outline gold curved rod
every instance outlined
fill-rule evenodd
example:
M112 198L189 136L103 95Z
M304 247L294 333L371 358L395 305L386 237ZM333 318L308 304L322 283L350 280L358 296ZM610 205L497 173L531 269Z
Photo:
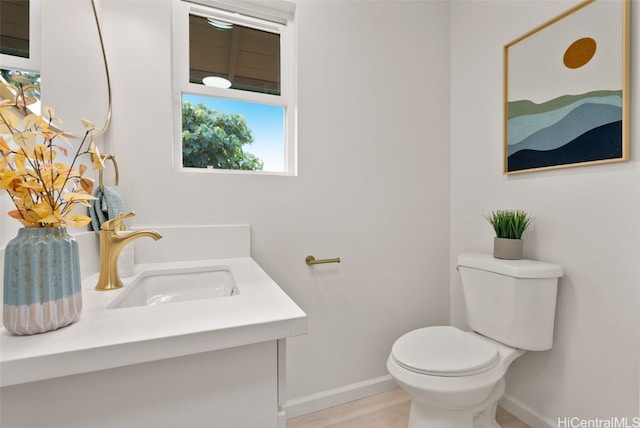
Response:
M95 1L91 0L91 3L97 28L102 54L106 77L107 81L108 97L108 108L107 117L104 124L103 128L94 135L99 136L105 133L109 126L111 120L112 114L112 95L111 90L110 75L107 60L103 39L101 28L99 21L95 3Z
M96 23L102 54L107 82L108 98L108 111L104 126L101 130L93 134L94 138L104 134L109 127L112 115L112 97L110 75L106 55L101 28L94 0L90 0L92 7L94 16ZM84 135L79 135L69 131L63 131L64 135L75 138L82 138Z

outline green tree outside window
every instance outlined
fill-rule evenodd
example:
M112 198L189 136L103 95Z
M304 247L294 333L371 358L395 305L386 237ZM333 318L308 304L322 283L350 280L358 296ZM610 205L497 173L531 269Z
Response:
M254 138L243 116L239 114L225 114L210 109L205 105L201 103L194 106L189 102L182 102L182 139L183 167L226 169L239 170L263 170L263 162L256 156L244 150L244 146L252 143Z

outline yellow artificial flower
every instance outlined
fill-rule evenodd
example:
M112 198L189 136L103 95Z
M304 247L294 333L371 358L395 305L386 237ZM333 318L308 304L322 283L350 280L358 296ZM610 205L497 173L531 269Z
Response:
M82 123L86 131L70 163L57 162L58 154L68 157L69 148L74 148L64 134L56 130L52 125L62 123L52 107L44 107L42 115L30 114L26 106L33 102L32 98L25 95L25 91L38 87L18 78L19 86L16 97L21 103L4 101L0 103L0 190L6 191L16 208L8 213L10 217L17 219L26 227L47 227L64 225L75 226L84 226L90 222L90 217L72 213L77 205L90 206L89 200L96 199L92 194L94 181L83 176L88 167L77 163L79 156L90 155L94 169L100 169L104 167L99 151L93 142L93 133L95 128L92 122L83 119ZM16 110L25 115L22 119L15 114Z
M92 142L91 142L90 146L88 150L88 151L91 155L92 162L94 170L103 170L104 168L104 163L101 155L96 145Z

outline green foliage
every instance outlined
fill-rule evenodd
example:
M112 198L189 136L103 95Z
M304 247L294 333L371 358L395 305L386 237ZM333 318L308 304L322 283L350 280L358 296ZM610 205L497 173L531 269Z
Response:
M29 80L30 89L25 91L25 95L34 97L40 99L40 74L36 73L4 69L0 69L0 75L4 78L6 82L15 87L19 87L19 83L14 78L14 76L23 76Z
M224 114L210 109L205 105L201 103L194 106L189 102L183 102L182 109L182 136L183 166L187 167L204 168L211 167L219 169L244 170L262 170L263 162L253 154L244 151L243 146L250 144L254 141L252 133L248 127L243 116L238 114Z
M493 227L498 238L520 239L527 228L533 220L525 211L519 210L499 210L491 213L489 216L485 216Z

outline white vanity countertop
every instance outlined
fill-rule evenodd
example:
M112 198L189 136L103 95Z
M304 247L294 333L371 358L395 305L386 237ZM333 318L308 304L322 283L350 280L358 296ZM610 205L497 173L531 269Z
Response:
M305 334L307 330L306 314L294 303L250 256L224 259L142 264L135 267L136 276L142 271L158 268L226 265L231 269L241 293L234 296L148 306L114 309L104 309L122 290L99 292L94 290L98 275L94 275L83 281L83 311L79 321L61 329L43 334L28 336L11 336L4 329L0 335L0 387L140 363L240 346ZM123 279L125 287L136 278Z

